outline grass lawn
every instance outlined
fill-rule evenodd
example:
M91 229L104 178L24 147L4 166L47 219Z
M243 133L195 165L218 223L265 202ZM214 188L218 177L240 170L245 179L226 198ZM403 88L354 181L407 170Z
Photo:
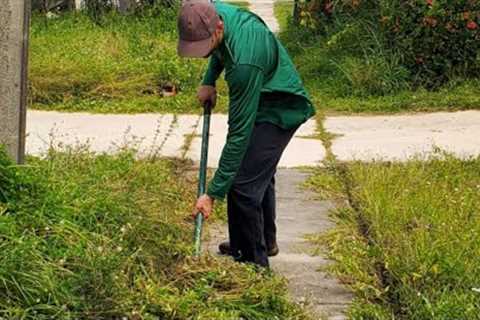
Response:
M66 14L57 18L49 19L36 14L32 20L30 48L29 83L30 94L29 99L31 108L44 110L85 111L108 113L130 113L149 112L192 113L201 112L195 97L196 89L202 78L206 65L206 59L185 59L177 56L176 10L165 10L159 13L147 13L143 16L123 15L113 14L105 17L101 25L96 24L83 14L79 13ZM224 110L227 102L225 83L219 85L220 97L218 111ZM171 97L163 97L164 88L175 86L178 95Z
M25 165L17 166L8 161L4 153L0 154L0 318L7 319L210 319L307 319L300 308L288 301L284 280L265 272L257 272L251 267L213 258L207 255L198 260L191 259L193 230L190 212L195 195L195 182L187 180L185 173L189 165L178 160L156 159L135 160L133 151L124 151L115 156L90 154L86 149L67 149L61 152L51 151L45 159L29 158Z
M404 112L475 109L480 109L480 80L463 80L453 81L436 91L428 91L424 89L411 90L402 80L403 72L382 57L357 50L349 50L353 43L357 48L359 39L349 37L348 29L329 38L318 36L313 36L304 29L293 27L289 22L293 9L293 3L278 2L275 6L275 14L279 20L282 31L280 37L293 59L318 109L329 114L346 113L381 113Z
M95 23L85 15L80 13L69 13L49 20L38 14L33 16L30 37L29 84L29 101L31 108L43 110L76 111L85 111L103 113L140 113L147 112L170 113L197 113L202 112L196 99L196 90L201 81L207 64L207 59L186 59L178 57L176 50L178 37L176 28L177 10L164 9L160 12L147 12L141 16L112 14L105 16L100 25ZM219 96L215 112L226 112L228 103L228 91L224 79L219 79L217 86ZM165 88L173 86L178 94L174 96L164 96ZM248 1L231 1L233 5L248 9Z
M335 214L338 225L330 234L311 238L316 242L327 245L328 253L336 262L332 268L333 272L354 290L357 298L350 310L350 316L354 319L479 319L480 297L480 158L463 161L444 154L443 159L431 160L426 162L413 160L407 163L374 163L370 164L354 163L334 166L328 169L317 169L309 184L323 197L340 199L339 208ZM342 205L347 199L349 206Z

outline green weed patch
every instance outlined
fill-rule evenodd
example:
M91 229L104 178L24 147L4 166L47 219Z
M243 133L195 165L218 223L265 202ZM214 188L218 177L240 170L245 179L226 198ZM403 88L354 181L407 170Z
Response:
M125 151L115 155L95 155L85 150L66 149L62 152L50 152L44 159L30 158L24 166L15 166L0 152L0 318L15 319L188 319L305 319L303 311L288 301L284 281L266 272L258 272L251 267L213 258L205 254L200 260L192 260L192 233L191 206L195 197L195 185L185 179L186 164L174 160L158 159L135 160L134 152Z
M460 160L448 155L442 155L441 159L432 159L426 162L413 160L405 164L389 163L375 163L369 164L355 163L339 166L330 172L318 171L309 184L323 194L324 184L327 192L341 193L349 205L336 211L338 227L328 235L313 239L328 246L330 256L337 261L332 270L356 292L357 298L351 309L351 318L359 319L477 319L480 306L479 286L480 270L479 258L480 248L480 159ZM339 182L332 184L332 178Z
M51 20L37 14L33 17L31 31L29 80L30 102L33 108L46 110L110 112L132 113L137 112L168 112L172 113L199 112L199 107L195 97L196 89L203 75L206 60L181 58L177 55L176 12L173 8L139 15L121 15L112 13L103 17L102 24L96 24L87 15L80 13L67 13ZM172 89L178 94L174 96L168 96Z

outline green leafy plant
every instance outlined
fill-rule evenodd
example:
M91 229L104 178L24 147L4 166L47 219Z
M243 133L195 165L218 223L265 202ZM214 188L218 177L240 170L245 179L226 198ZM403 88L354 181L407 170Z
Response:
M312 28L325 35L334 35L347 29L352 25L363 25L355 35L361 39L365 39L370 43L377 41L382 50L399 57L399 64L410 72L410 81L415 85L430 88L436 88L456 77L477 77L480 69L479 61L480 39L480 5L478 1L464 0L460 1L438 0L377 0L373 1L357 0L314 0L303 3L300 24Z

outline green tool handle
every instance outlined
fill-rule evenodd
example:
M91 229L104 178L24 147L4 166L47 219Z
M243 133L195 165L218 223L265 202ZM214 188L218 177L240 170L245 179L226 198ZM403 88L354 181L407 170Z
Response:
M204 106L203 120L202 139L201 153L200 164L199 176L198 191L198 197L206 193L206 182L208 154L210 123L212 105L210 101L207 101ZM202 227L204 218L202 213L198 212L195 218L194 242L195 252L195 256L199 256L201 251L201 241Z

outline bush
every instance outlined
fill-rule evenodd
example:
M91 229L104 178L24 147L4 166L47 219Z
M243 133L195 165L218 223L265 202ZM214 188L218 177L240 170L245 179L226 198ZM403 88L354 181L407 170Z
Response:
M478 77L480 69L480 5L478 1L472 0L453 1L447 0L337 0L314 0L304 4L300 23L320 33L334 38L352 30L356 31L354 35L357 43L350 44L351 49L369 46L399 59L399 63L410 72L410 81L417 86L421 85L430 88L438 87L455 77Z

